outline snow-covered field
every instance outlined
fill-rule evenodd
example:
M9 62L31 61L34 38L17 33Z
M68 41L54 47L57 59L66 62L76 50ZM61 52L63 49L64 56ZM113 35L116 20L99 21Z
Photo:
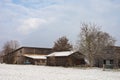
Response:
M103 71L101 70L103 69L96 68L92 69L88 69L72 68L56 67L43 66L27 65L14 65L0 64L0 80L120 80L120 71L111 70Z

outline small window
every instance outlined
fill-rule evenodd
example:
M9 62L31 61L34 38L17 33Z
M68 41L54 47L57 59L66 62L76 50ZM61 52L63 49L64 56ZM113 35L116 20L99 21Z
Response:
M106 60L104 60L103 63L106 64Z
M113 64L113 60L110 60L110 64Z

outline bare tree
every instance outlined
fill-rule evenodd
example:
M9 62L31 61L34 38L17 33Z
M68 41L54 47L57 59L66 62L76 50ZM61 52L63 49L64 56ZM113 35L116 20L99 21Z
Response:
M8 41L4 44L3 49L4 57L4 61L5 63L9 63L11 58L12 60L14 55L10 56L9 56L11 52L17 49L18 47L19 49L19 42L15 40L10 40L12 41Z
M67 51L72 50L72 46L69 42L69 40L64 36L60 38L54 43L53 50L56 51Z
M84 52L87 57L89 62L90 67L91 66L95 65L94 64L94 56L98 55L100 56L104 48L108 46L113 46L115 42L114 38L107 33L100 30L100 27L94 24L89 23L91 24L89 24L83 23L81 29L78 42L77 45L78 43L77 47L83 54Z

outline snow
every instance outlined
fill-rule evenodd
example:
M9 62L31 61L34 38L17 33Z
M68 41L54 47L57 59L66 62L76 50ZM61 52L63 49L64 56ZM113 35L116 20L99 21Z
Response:
M46 55L29 55L25 54L24 56L34 59L46 59Z
M114 70L103 71L102 69L98 68L91 68L93 69L88 68L84 69L86 68L72 68L56 67L43 66L29 65L14 65L0 64L0 80L120 80L120 71Z
M54 52L46 56L68 56L74 53L73 51L65 51L63 52Z

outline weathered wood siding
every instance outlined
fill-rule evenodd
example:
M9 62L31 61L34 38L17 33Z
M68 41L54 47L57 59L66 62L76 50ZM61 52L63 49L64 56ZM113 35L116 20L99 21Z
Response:
M84 58L82 54L81 53L79 57L77 53L77 56L76 53L71 54L73 55L67 56L57 56L47 57L47 65L52 66L72 66L81 65L85 65L85 63ZM83 57L80 57L81 56Z
M51 53L52 51L52 49L50 48L42 48L28 47L22 47L18 49L5 56L5 58L8 58L9 60L10 61L6 63L11 64L24 64L24 62L27 61L25 60L29 58L24 57L24 54L30 54L34 55L32 54L37 55L47 55ZM36 61L37 62L38 61L40 65L41 64L43 64L44 61L46 64L46 61L40 60L31 59L33 60L30 61L34 60L34 62ZM32 62L34 65L35 63ZM40 63L40 62L41 62L41 63Z

